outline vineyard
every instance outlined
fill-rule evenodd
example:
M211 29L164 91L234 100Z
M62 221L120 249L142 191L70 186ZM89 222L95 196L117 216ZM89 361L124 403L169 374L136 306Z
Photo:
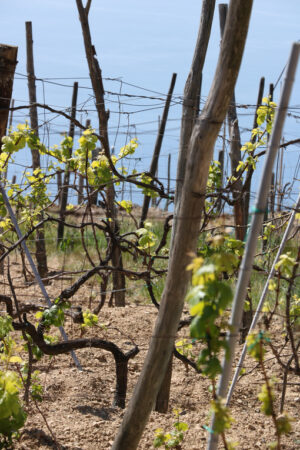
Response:
M0 44L0 124L1 142L0 165L0 303L0 448L28 449L33 448L127 450L155 448L194 449L299 449L300 364L299 359L300 334L299 229L300 219L299 162L293 161L294 176L284 182L284 163L287 151L299 144L299 139L283 139L285 115L295 119L289 106L300 50L299 42L292 45L278 101L273 100L277 84L271 84L266 94L265 80L262 76L247 139L242 139L234 90L246 42L252 0L241 0L219 5L221 40L220 56L207 100L201 101L201 80L216 2L203 0L200 24L194 55L182 97L173 94L177 76L173 73L168 94L138 95L107 90L93 42L89 22L93 2L76 0L93 97L78 105L80 86L76 80L72 86L71 107L63 109L37 101L32 24L26 21L27 75L16 72L18 47ZM159 101L162 109L150 164L141 168L140 137L127 129L124 143L118 147L124 105L135 96L149 104ZM167 174L160 176L161 152L171 109L177 103L182 109L176 178L171 177L171 154L168 155ZM13 104L13 80L18 75L28 83L29 104ZM50 121L58 117L66 122L58 144L49 145ZM117 97L118 121L116 132L111 133L107 99ZM82 112L92 100L96 120L82 120Z

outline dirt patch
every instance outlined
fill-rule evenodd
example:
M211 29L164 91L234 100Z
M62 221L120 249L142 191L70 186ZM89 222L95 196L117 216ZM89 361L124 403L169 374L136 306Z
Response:
M44 400L38 405L40 412L32 402L28 409L28 417L19 442L15 444L15 449L40 449L59 448L73 450L110 449L125 411L112 406L115 389L115 363L111 354L102 350L90 348L76 352L84 371L77 370L70 355L57 356L51 359L46 356L34 364L34 369L40 371L40 381L44 388ZM165 431L172 431L174 420L173 408L181 409L180 420L187 423L189 427L181 449L197 450L206 448L207 433L205 426L209 425L209 404L211 397L209 390L209 381L196 372L191 368L187 369L179 360L174 359L170 403L168 414L152 413L139 446L139 450L152 449L156 429L161 428ZM133 291L127 298L126 308L109 308L106 304L99 314L99 327L87 330L86 336L110 340L127 352L133 347L133 342L138 345L140 352L135 358L129 361L129 377L126 404L131 396L141 370L148 347L157 312L137 291ZM238 449L267 449L269 443L275 440L274 428L271 419L265 417L260 410L260 403L257 397L263 383L263 377L254 360L247 357L245 364L245 374L238 383L232 399L232 414L235 420L227 438L240 443ZM300 392L299 377L289 374L285 410L294 418L293 431L283 439L282 449L300 449L299 421L300 417ZM17 270L13 278L19 302L34 301L43 303L36 284L26 288ZM266 357L266 366L269 374L277 377L276 392L276 405L278 409L282 386L282 370L270 352ZM72 299L73 305L81 305L84 309L93 306L90 295L92 287L87 284L80 289ZM68 316L65 327L70 339L80 337L80 326L72 322ZM55 299L62 287L60 280L54 280L46 287L51 297ZM282 330L280 320L274 319L272 337L275 346ZM189 338L189 331L187 327L180 332L178 339ZM3 293L9 294L8 288L4 284ZM286 346L286 358L289 358L289 350ZM34 316L28 316L31 321ZM196 347L192 352L197 353Z

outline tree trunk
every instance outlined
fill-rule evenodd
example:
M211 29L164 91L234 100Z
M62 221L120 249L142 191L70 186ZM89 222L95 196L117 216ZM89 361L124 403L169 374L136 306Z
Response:
M82 0L76 0L78 10L81 24L87 61L88 62L90 77L95 97L99 123L99 129L101 137L101 143L106 155L110 155L110 150L107 125L108 124L109 112L106 111L105 107L104 92L102 74L96 55L95 49L92 43L88 19L88 14L89 8L85 9L82 4ZM106 189L107 197L107 218L111 220L110 224L115 233L119 233L119 227L117 219L117 212L115 206L115 192L114 185L110 184ZM118 271L114 271L113 282L114 297L116 306L125 306L125 277L123 272ZM113 245L112 262L113 266L117 268L122 268L122 256L121 251L118 245Z
M36 134L38 137L38 122L37 107L34 105L37 103L36 96L35 74L34 69L33 49L32 28L32 22L26 22L26 35L27 57L27 66L28 84L30 107L30 118L31 128ZM39 274L42 278L47 276L48 270L44 227L43 225L36 230L36 237L35 241L36 251L35 255L37 263L37 267ZM31 149L32 159L32 167L33 171L40 168L40 155L38 149ZM41 221L44 215L40 214L37 220Z
M0 44L0 152L1 154L2 137L6 135L7 124L8 122L9 110L13 88L13 84L15 69L17 62L17 57L18 47L5 45L6 44ZM4 262L0 262L0 274L4 274ZM5 250L4 246L0 243L0 255L2 255Z
M149 173L151 177L155 176L157 172L159 156L166 126L168 115L170 105L175 84L176 80L177 74L173 73L169 90L166 101L162 118L160 124L158 134L155 145L151 163ZM139 227L142 228L144 227L144 223L147 217L150 201L150 196L145 195L142 210L140 222Z
M175 218L176 223L176 233L174 237L166 282L160 305L158 317L144 365L133 395L112 448L114 450L136 450L148 418L152 409L167 368L174 346L174 340L178 327L190 278L190 274L186 270L187 265L190 261L190 252L194 252L197 245L202 211L204 204L209 167L213 154L215 142L229 106L231 100L243 53L252 6L252 0L234 0L230 4L226 26L220 54L213 83L205 106L193 129L188 151L188 159L178 212Z

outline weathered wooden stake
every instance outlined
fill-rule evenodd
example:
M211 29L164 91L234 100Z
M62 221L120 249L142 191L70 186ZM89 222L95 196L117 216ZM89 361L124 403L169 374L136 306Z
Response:
M109 111L106 110L105 103L103 82L101 69L97 58L95 48L92 42L88 19L88 15L91 2L88 2L86 9L83 5L82 0L76 0L77 7L81 24L85 49L89 69L90 77L95 97L95 105L97 110L99 125L99 129L101 137L101 145L106 156L110 157L110 149L108 131L108 127ZM116 242L111 242L112 250L112 267L121 269L120 271L116 270L113 271L113 293L115 301L115 306L125 307L125 290L126 285L124 273L122 271L123 266L121 249ZM107 218L111 220L110 225L113 232L118 236L119 230L119 224L117 218L117 212L115 204L115 193L114 184L110 183L106 190L107 214Z
M174 204L174 215L175 217L180 207L181 196L186 170L186 166L188 158L189 144L197 115L198 116L200 93L202 78L202 71L204 66L208 44L210 38L212 22L215 8L215 0L203 0L202 4L201 15L198 34L191 67L185 84L182 111L179 154L178 158L176 180L176 186ZM172 231L172 240L175 235L177 223L178 222L174 221Z
M37 103L36 94L35 76L34 65L33 50L32 27L32 22L25 22L26 30L26 38L27 60L28 89L29 93L30 109L30 117L31 129L35 132L38 138L38 117L36 103ZM44 227L42 226L36 230L36 237L35 241L36 251L35 253L39 275L43 278L47 276L48 270ZM38 149L31 149L32 159L32 170L40 169L40 154ZM42 220L42 213L38 219L38 220Z
M168 160L167 177L167 193L169 197L170 195L170 185L171 167L171 154L168 154ZM169 199L167 199L165 205L165 211L168 211L169 203L170 203Z
M165 105L163 115L161 120L157 137L150 167L149 171L150 177L154 177L157 171L160 152L163 139L169 111L170 106L173 92L176 80L177 74L173 73L170 86ZM150 197L145 194L142 210L140 222L139 227L142 228L147 217L150 201Z
M7 124L8 120L9 112L9 108L12 94L15 69L17 62L17 57L18 47L5 45L6 44L0 44L0 152L1 154L2 137L6 135ZM4 274L4 262L1 262L0 267L0 274ZM3 254L5 250L2 244L0 244L0 255Z
M11 99L13 86L13 82L15 69L17 62L17 55L18 47L5 45L6 44L0 44L0 150L2 145L2 137L6 135L7 124L8 122L9 110Z
M190 275L186 269L190 261L190 252L195 252L198 242L200 225L204 203L210 163L213 156L215 142L229 106L240 65L247 33L252 4L252 0L235 0L230 3L228 19L214 80L205 105L193 129L188 150L188 158L179 208L173 219L177 222L175 235L173 241L167 275L157 320L152 335L148 353L146 357L142 371L127 409L124 415L121 426L113 444L112 450L136 450L148 418L153 407L159 390L165 375L174 346L174 342L183 308L185 296L190 280Z
M68 164L66 164L62 189L60 199L61 199L60 206L59 217L60 215L60 221L58 225L57 236L57 246L59 246L62 241L64 233L64 223L65 217L68 198L68 191L70 179L70 173L69 169ZM74 138L74 133L75 129L74 120L76 117L76 109L78 90L78 82L74 82L72 98L71 115L72 120L70 120L69 137ZM72 146L69 150L69 159L72 155Z
M84 199L83 191L84 187L84 178L82 174L78 174L79 179L78 192L78 204L82 204ZM88 129L90 127L91 123L90 119L87 119L86 122L86 129ZM81 135L81 130L80 133Z
M233 92L232 100L227 113L230 142L231 175L237 178L237 168L241 159L241 141L237 113L236 109L235 92ZM245 234L243 206L242 189L242 179L238 179L234 184L232 193L234 201L234 209L235 231L236 238L240 240L244 239ZM228 8L228 4L219 4L219 12L221 36L222 39L223 36Z
M254 171L252 167L249 167L244 184L243 188L244 196L244 222L247 227L248 224L249 217L250 195L252 178ZM260 80L258 95L257 99L255 115L254 116L253 129L257 127L257 110L261 104L262 102L263 95L265 82L265 78L263 76ZM251 143L254 143L256 140L256 136L255 136L251 139Z

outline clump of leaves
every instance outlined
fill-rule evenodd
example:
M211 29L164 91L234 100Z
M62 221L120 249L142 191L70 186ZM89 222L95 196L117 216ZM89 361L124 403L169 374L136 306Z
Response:
M227 328L227 324L224 314L227 307L232 300L232 290L227 280L222 280L222 274L224 270L228 271L232 271L232 264L229 263L230 258L226 258L221 254L212 254L206 261L201 257L194 258L192 262L187 269L193 271L192 280L192 287L188 293L186 299L190 305L190 312L193 317L190 329L191 337L197 339L206 344L199 355L198 364L201 368L204 374L213 379L221 372L221 364L219 358L219 354L222 349L228 350L222 331Z
M173 410L176 420L173 425L173 429L169 432L164 432L163 428L158 428L155 432L156 436L153 443L154 447L157 448L164 446L165 449L174 448L180 450L181 448L181 444L184 439L184 434L189 428L186 423L179 420L179 416L181 411L177 409Z
M87 310L83 312L83 318L84 322L85 323L81 324L81 328L83 329L87 327L92 327L98 324L98 316L92 313L88 310Z
M19 394L22 387L22 381L19 376L15 371L9 369L9 365L13 363L22 362L22 359L17 355L15 353L18 348L16 344L9 334L12 329L12 320L10 316L0 317L0 339L3 349L1 357L2 362L5 364L4 370L0 370L0 448L7 448L11 447L13 438L24 424L26 419L26 415L19 397Z

